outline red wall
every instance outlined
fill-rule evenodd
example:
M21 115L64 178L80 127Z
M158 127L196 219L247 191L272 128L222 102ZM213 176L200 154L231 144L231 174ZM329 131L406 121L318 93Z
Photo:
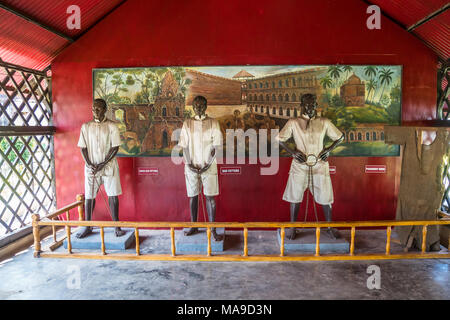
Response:
M54 121L57 131L55 136L56 178L58 208L75 200L75 195L84 191L83 162L79 150L76 146L81 124L91 119L92 87L92 68L115 67L194 65L363 64L386 64L403 65L403 121L434 119L435 113L436 89L436 56L417 39L386 18L381 19L381 30L366 29L366 3L358 0L321 1L297 0L222 1L129 0L59 55L52 65L53 81ZM182 166L175 166L169 158L119 158L123 194L120 198L120 217L124 220L177 221L190 220ZM332 178L335 194L334 215L336 220L394 219L400 169L400 158L335 157L330 159L330 164L337 166L337 173ZM281 199L287 179L291 159L282 157L279 172L276 176L259 176L259 165L244 165L240 176L219 176L221 194L218 198L217 221L287 221L289 216L288 204ZM366 164L387 164L387 174L366 175L363 170ZM138 166L159 167L159 176L138 176L136 172ZM99 196L95 219L109 219L103 200Z

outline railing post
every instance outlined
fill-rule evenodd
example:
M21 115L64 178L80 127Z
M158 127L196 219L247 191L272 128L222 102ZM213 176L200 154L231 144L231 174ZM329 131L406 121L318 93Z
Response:
M248 229L246 226L244 229L244 251L243 256L246 257L248 256Z
M174 228L172 226L170 230L171 234L171 250L172 256L175 256L176 255L175 238Z
M40 257L41 248L40 237L40 232L38 222L40 221L40 217L39 214L33 214L32 217L32 225L34 241L34 256L35 258Z
M100 227L101 243L101 247L102 255L106 255L105 247L104 234L104 227Z
M285 227L281 227L280 234L280 256L284 256L284 250L285 234Z
M85 202L84 194L79 194L76 196L76 200L82 202L82 204L78 206L79 221L84 221L84 200Z
M135 230L135 234L136 250L136 255L140 255L140 251L139 234L139 230L136 226Z
M355 240L355 228L353 225L351 228L351 238L350 251L350 255L354 256Z
M390 255L390 248L391 236L392 228L393 227L389 226L387 228L387 234L386 251L386 255Z
M315 256L319 256L320 254L320 227L316 227L316 251Z
M422 236L422 253L425 253L426 251L426 243L427 229L427 225L423 225Z
M211 228L209 227L207 227L207 242L208 240L207 247L207 256L211 256Z
M70 255L72 253L71 236L71 227L68 225L66 225L66 229L67 243L67 248Z
M54 243L56 243L57 239L56 234L56 228L53 224L52 226L52 231ZM50 220L54 221L55 219L53 218Z

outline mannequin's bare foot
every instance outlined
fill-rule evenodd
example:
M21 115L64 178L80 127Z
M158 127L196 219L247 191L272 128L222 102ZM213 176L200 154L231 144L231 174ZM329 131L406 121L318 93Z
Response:
M190 228L189 230L184 232L184 233L185 236L189 236L194 234L198 232L198 229L196 228Z
M76 237L79 238L83 238L90 234L92 231L92 227L82 227L80 231L78 233L77 231Z
M340 234L337 229L333 228L328 228L327 231L328 236L332 239L337 239L341 237Z
M286 235L287 239L292 240L294 240L296 237L296 228L287 228Z
M121 229L120 227L116 227L115 230L115 236L118 237L122 236L126 234L126 232L122 230Z
M223 237L225 236L217 234L215 227L213 230L212 228L212 234L216 242L217 241L221 241L225 238Z

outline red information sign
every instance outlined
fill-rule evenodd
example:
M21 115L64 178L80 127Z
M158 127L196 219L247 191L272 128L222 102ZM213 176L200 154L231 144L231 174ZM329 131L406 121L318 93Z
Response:
M365 173L373 174L372 173L378 174L383 173L383 174L387 172L386 165L366 165L365 168Z
M158 175L159 173L159 169L156 167L138 167L138 175Z
M221 167L220 170L221 174L224 175L240 175L241 173L241 167Z
M336 172L336 166L329 166L329 170L330 174L335 174Z

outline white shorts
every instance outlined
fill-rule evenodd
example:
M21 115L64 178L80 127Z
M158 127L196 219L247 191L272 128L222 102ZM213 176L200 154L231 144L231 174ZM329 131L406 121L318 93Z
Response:
M101 185L103 184L108 197L113 196L117 196L122 194L122 191L120 181L120 177L118 174L110 176L100 175L101 174L96 175L95 180L92 175L85 173L85 199L95 199L96 196Z
M297 203L302 202L305 190L309 189L314 196L315 201L319 204L324 205L329 205L334 202L332 185L330 176L322 174L315 174L313 177L313 184L314 188L311 188L311 181L308 189L308 174L302 174L290 173L286 187L283 196L283 200L292 203Z
M217 196L219 193L218 174L202 173L201 175L193 173L185 173L186 188L188 197L192 197L197 196L200 192L203 185L203 194L206 196Z

